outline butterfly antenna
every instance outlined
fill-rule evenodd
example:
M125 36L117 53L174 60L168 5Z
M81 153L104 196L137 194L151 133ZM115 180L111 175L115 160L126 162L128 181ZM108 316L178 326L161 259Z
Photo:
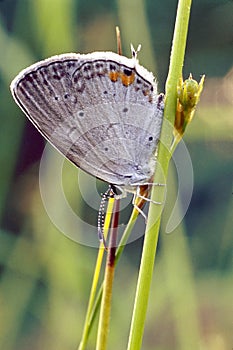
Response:
M121 37L120 30L118 26L116 26L116 30L117 46L117 53L120 55L122 55L122 50Z
M111 190L111 185L110 185L106 192L102 194L102 196L98 213L98 235L100 242L102 242L104 246L105 249L107 249L107 246L106 241L104 235L104 227L105 215L105 211L106 201L109 196L112 189Z
M140 43L135 51L133 44L132 46L132 42L130 46L131 48L132 58L136 61L137 61L137 57L138 53L141 49L141 45Z

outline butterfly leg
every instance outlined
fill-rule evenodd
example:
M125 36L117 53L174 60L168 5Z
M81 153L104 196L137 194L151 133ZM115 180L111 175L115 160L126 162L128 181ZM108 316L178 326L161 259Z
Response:
M136 198L138 197L137 193L134 193L133 199L132 203L135 209L142 215L145 220L145 223L147 223L147 217L146 215L142 210L136 203ZM144 198L146 197L141 196Z
M163 202L158 202L151 199L145 196L140 194L140 188L141 184L134 184L137 185L136 193L136 197L140 198L148 202L150 202L154 204L160 205L164 204L164 200ZM148 183L144 183L143 186L145 185L147 186L151 186L166 187L166 184L159 183L155 183L147 182ZM165 196L166 198L166 193Z
M126 198L127 196L127 191L126 191L121 187L116 185L112 185L111 183L110 187L111 185L111 189L113 193L113 195L115 199L119 199ZM120 193L117 192L119 191Z
M136 192L136 197L140 198L148 202L150 202L157 205L161 205L165 202L159 202L155 201L150 198L147 197L140 194L140 188L138 185ZM158 185L162 186L161 184ZM151 183L150 185L152 185ZM153 185L155 185L154 183Z
M136 199L139 198L145 201L150 202L157 205L161 205L165 202L159 202L152 200L149 198L145 196L140 194L140 185L138 184L137 186L136 193L134 193L133 201L132 203L135 209L144 217L145 221L146 224L147 222L147 217L145 213L142 210L136 203ZM142 185L145 185L150 186L154 185L155 186L159 186L163 187L167 185L163 184L157 183L146 183Z

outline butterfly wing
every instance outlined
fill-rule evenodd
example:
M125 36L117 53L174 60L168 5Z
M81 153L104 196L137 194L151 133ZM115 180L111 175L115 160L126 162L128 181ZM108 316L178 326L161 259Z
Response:
M103 180L114 184L125 185L138 165L150 163L157 146L162 120L162 111L158 106L157 91L153 76L146 70L137 64L135 60L109 52L98 52L86 55L70 54L55 56L34 65L21 72L13 81L11 85L11 91L17 103L32 122L46 139L74 164L89 173Z

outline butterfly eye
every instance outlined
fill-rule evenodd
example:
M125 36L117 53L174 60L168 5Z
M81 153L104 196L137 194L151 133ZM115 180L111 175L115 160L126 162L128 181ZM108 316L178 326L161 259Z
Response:
M137 164L136 165L135 163L134 168L137 173L140 173L142 168L142 166Z

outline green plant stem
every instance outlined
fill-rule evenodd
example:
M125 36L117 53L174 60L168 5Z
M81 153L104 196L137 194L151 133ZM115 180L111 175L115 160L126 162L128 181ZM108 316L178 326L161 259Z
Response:
M109 331L110 316L112 295L113 282L114 278L115 266L116 248L117 242L117 234L119 218L119 203L120 203L119 199L115 199L110 236L110 240L108 250L107 261L106 265L104 282L102 299L100 312L100 316L98 328L97 341L96 350L105 350L107 347L107 338Z
M93 302L93 298L95 297L96 293L96 289L92 287L93 293L92 292L91 295L88 308L87 314L85 322L85 325L83 333L82 340L79 346L78 350L85 350L88 338L88 337L98 310L100 305L103 292L103 284L104 286L103 282L99 288L98 293L96 297L95 302ZM115 263L115 267L116 265L122 253L123 253L124 247L135 223L138 215L138 211L134 209L132 213L126 228L116 251Z
M174 121L176 108L177 94L177 86L179 78L181 77L185 51L190 11L191 4L191 0L180 0L178 4L177 14L173 40L168 77L166 84L166 95L163 128L162 126L161 141L159 146L158 159L158 164L160 164L165 178L167 177L168 168L171 155L169 149L171 145L173 137L173 128L167 128L170 123L174 126ZM134 306L128 345L128 350L137 350L141 349L143 335L150 288L152 277L160 226L161 215L159 206L151 204L149 209L148 218L140 268ZM158 170L155 174L154 182L163 183L162 175ZM158 202L157 188L153 185L151 199ZM163 193L158 196L163 196Z
M86 346L90 332L90 331L93 321L94 316L93 313L94 312L97 311L95 298L96 296L96 291L100 273L102 262L104 251L104 245L102 242L100 245L96 263L91 290L86 317L84 324L84 326L81 340L79 345L78 350L83 350L87 347ZM108 201L107 213L106 214L104 226L104 234L106 240L108 232L110 226L111 218L113 210L115 199L110 197ZM99 302L98 306L99 306L101 298L100 300L99 298ZM101 293L100 298L102 294L103 293Z

